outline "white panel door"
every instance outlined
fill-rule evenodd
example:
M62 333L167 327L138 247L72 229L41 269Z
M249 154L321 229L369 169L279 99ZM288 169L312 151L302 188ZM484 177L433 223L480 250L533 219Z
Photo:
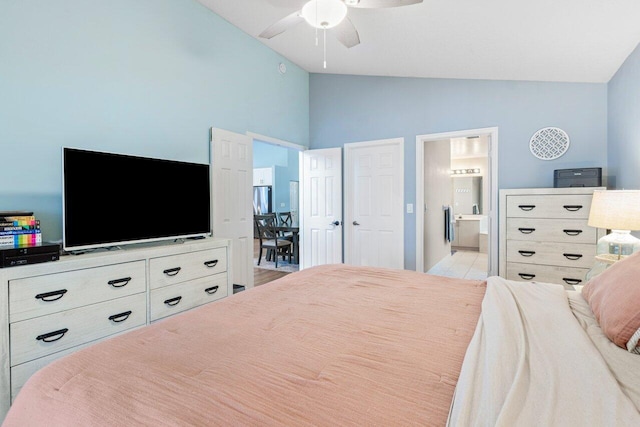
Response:
M324 264L342 263L342 148L332 148L330 149L307 150L301 153L301 179L302 183L301 194L302 198L301 209L301 269Z
M233 133L222 129L212 128L211 133L211 175L213 226L213 236L231 239L231 253L230 272L233 284L243 285L247 288L253 287L253 208L252 204L253 144L252 138L245 135Z
M395 139L345 144L345 202L346 206L345 225L345 260L347 264L404 269L404 228L403 199L404 188L403 151L404 139Z

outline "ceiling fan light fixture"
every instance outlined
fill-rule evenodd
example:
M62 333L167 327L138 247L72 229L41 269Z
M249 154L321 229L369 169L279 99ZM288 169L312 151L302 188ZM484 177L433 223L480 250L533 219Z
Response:
M313 27L321 29L328 29L336 26L347 16L347 6L341 0L311 0L303 6L301 13L302 17Z

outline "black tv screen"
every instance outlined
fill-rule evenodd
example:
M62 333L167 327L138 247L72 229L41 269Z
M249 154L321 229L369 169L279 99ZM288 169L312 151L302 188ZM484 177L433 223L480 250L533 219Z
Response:
M66 250L74 250L162 240L210 235L210 186L209 165L69 148L63 148L63 245Z

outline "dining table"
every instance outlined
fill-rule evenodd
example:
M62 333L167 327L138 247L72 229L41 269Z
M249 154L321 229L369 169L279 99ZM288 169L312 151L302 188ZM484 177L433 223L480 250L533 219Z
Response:
M299 264L299 224L295 223L289 224L285 224L284 223L276 225L276 231L282 233L288 232L292 233L292 240L293 260L293 264Z

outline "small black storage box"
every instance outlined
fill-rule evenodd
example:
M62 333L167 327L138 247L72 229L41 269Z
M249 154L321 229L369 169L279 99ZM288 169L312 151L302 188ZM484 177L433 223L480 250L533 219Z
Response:
M602 168L582 168L580 169L562 169L554 171L554 188L579 187L602 187Z

